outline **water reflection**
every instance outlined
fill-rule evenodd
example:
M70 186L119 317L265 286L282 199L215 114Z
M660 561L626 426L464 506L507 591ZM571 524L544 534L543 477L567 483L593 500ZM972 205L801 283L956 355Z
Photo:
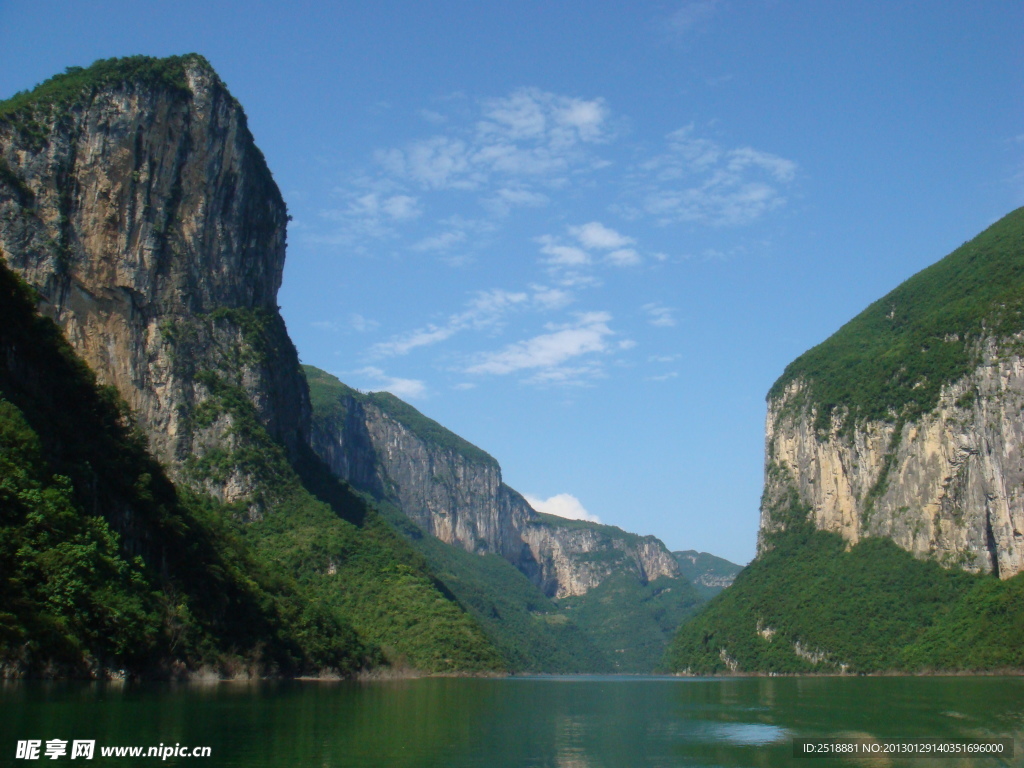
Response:
M202 765L271 768L282 766L320 766L324 768L452 766L596 768L627 766L791 766L793 738L850 735L873 739L1014 736L1022 757L1024 682L1021 678L889 678L687 679L595 677L591 678L431 679L366 683L337 682L225 683L208 685L0 684L0 749L11 755L18 739L94 739L100 745L188 744L213 746L213 757ZM1011 762L914 760L913 767L1004 764L1024 765L1024 757ZM125 765L123 760L97 758L92 765ZM812 768L845 763L814 760ZM170 758L165 765L187 764L188 760Z

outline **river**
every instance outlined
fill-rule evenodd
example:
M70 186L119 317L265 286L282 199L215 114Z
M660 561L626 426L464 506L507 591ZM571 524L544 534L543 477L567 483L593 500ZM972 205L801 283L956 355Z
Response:
M579 677L441 678L364 682L286 682L174 684L7 683L0 685L0 765L164 765L339 768L371 766L525 768L625 768L653 766L787 766L872 765L953 766L1024 765L1024 677L924 677L688 678L583 676ZM839 737L887 742L896 740L1009 738L1017 756L901 759L794 758L794 740ZM168 757L103 757L103 747L157 747ZM75 741L93 742L93 759L71 756ZM209 748L209 756L182 756L196 748ZM37 742L38 759L30 760L31 742ZM46 758L48 746L58 757Z

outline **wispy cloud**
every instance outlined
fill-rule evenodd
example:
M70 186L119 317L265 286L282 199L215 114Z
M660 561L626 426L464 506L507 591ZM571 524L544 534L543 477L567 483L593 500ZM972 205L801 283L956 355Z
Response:
M482 203L486 209L496 216L503 217L509 215L515 208L538 208L547 205L551 202L550 195L521 186L508 186L498 189L488 196L483 198Z
M419 251L447 251L466 240L466 232L459 230L452 230L424 238L411 246L412 250Z
M373 383L368 389L387 391L402 399L419 399L425 397L427 393L427 388L425 383L419 379L400 378L387 375L383 370L377 367L370 366L358 370L354 373L370 379Z
M566 284L577 284L582 276L580 270L596 263L602 263L617 267L627 267L639 265L643 260L639 252L630 246L636 242L634 238L625 235L597 221L592 221L585 224L568 227L569 242L566 238L548 234L537 237L535 241L541 246L540 251L545 257L542 262Z
M505 97L488 99L479 103L478 119L467 129L453 126L449 132L378 152L377 161L391 176L429 190L479 190L498 183L495 199L505 206L541 204L543 194L531 188L531 182L545 184L561 178L574 167L588 161L586 146L599 144L610 139L609 110L602 99L586 99L555 94L535 88L522 88Z
M573 381L599 373L599 369L593 365L566 367L566 363L581 357L609 351L611 337L615 334L609 326L611 315L604 312L589 312L576 315L575 322L564 324L548 324L545 328L546 332L524 340L513 343L498 351L486 353L475 363L465 369L465 373L503 375L526 370L537 372L534 381L547 383Z
M658 327L672 327L676 326L675 311L673 308L667 307L654 303L649 303L644 305L641 309L647 315L649 324Z
M784 204L786 200L783 191L796 177L797 163L776 155L749 147L726 149L714 141L696 136L692 125L668 134L667 151L639 165L643 190L641 206L645 213L653 215L664 223L675 222L695 222L717 226L732 226L748 224L760 218L767 212Z
M580 226L569 226L569 233L576 238L584 248L605 250L622 249L635 243L634 239L623 235L597 221L592 221Z
M601 523L600 519L586 510L578 498L568 493L562 493L543 499L527 494L523 495L528 504L535 510L542 513L570 519L584 520L597 523Z
M556 237L549 235L543 235L535 239L541 245L540 252L548 257L545 263L557 267L577 267L591 263L591 255L581 248L561 243Z
M417 348L431 346L447 340L463 331L496 329L501 326L509 312L518 309L532 308L541 311L547 311L564 307L572 301L572 295L568 291L541 285L532 285L529 291L510 291L498 289L477 292L467 305L464 311L451 315L444 323L427 325L371 347L371 353L377 356L393 356L407 354Z
M619 267L625 267L636 266L642 262L642 258L636 250L628 248L613 251L605 256L604 261L611 265Z

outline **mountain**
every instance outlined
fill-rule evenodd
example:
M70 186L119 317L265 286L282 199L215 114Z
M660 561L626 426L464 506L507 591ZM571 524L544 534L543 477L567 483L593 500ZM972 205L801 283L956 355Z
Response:
M681 576L677 561L660 540L592 522L564 519L534 511L521 495L503 483L497 460L387 392L359 393L320 369L304 366L313 405L312 446L336 475L367 493L405 519L390 518L437 571L454 594L477 615L499 647L533 647L537 652L512 654L512 668L546 671L651 671L658 664L674 629L702 600L692 585ZM487 618L510 615L509 593L520 594L515 643L503 636L506 622ZM576 638L556 658L539 649L551 648L553 627ZM483 561L489 563L489 575L472 574ZM499 575L515 588L495 590ZM523 601L537 620L521 619ZM450 546L436 547L435 540Z
M846 671L1021 668L1024 664L1022 607L1024 540L1024 343L1024 209L1016 210L937 263L915 275L788 366L768 394L765 472L757 559L677 637L669 656L676 670Z
M760 531L783 528L790 493L810 507L816 528L838 532L852 544L867 536L885 536L916 555L1006 578L1024 569L1024 467L1019 460L1024 444L1024 346L1024 209L1018 209L936 264L913 277L858 315L829 339L791 363L769 393L766 445L766 484Z
M277 565L253 556L224 518L226 510L212 498L178 490L146 450L147 444L115 390L98 386L94 375L74 353L54 323L36 313L37 295L0 261L0 569L0 676L99 676L131 674L179 676L204 666L226 674L308 674L327 667L346 674L372 662L377 652L359 639L348 622L329 610L316 610L301 586Z
M708 553L698 552L694 550L676 551L672 553L679 565L681 575L691 581L704 599L708 599L732 584L742 567L725 559Z
M261 650L278 644L275 634L301 633L310 647L349 633L348 647L335 653L343 672L365 664L388 663L429 671L501 669L505 662L476 622L366 500L335 479L309 447L311 413L307 384L276 304L285 255L287 212L274 180L246 125L243 110L202 56L113 59L69 71L0 104L0 252L7 266L32 288L37 309L62 332L74 354L94 372L103 398L124 401L100 421L132 423L136 442L158 461L161 473L132 469L142 498L157 482L169 524L214 543L209 568L226 559L241 565L227 578L250 590L257 614L274 613L252 581L265 570L269 593L292 605L292 611L269 619L237 648L242 662L229 662L218 646L166 657L187 667L247 665L258 674L274 669ZM174 595L176 580L188 579L188 560L166 561L159 546L165 533L145 527L128 506L89 500L90 473L79 466L89 457L69 468L76 503L61 513L81 519L75 525L99 526L102 519L120 544L106 548L112 563L140 554L151 583ZM44 488L66 465L44 447L63 444L61 433L27 419L44 451L30 469L5 464L7 473L35 472ZM184 603L187 610L216 616L224 595ZM53 403L63 383L39 375L37 396ZM10 345L6 365L16 373L27 366L25 347ZM323 668L330 653L309 653L290 667ZM187 496L206 512L185 517L173 499ZM68 544L57 537L40 544L43 562ZM3 396L25 415L37 407L9 390ZM111 663L128 663L127 651L117 651ZM80 456L88 456L90 432L85 431ZM15 581L35 578L25 569ZM165 633L173 610L162 619Z

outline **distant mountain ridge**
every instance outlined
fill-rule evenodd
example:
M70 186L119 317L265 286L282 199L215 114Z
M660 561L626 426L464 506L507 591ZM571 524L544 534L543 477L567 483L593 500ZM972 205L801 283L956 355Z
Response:
M538 514L521 495L501 482L500 466L492 457L388 393L361 394L325 372L308 365L304 367L314 405L312 445L336 475L362 489L391 501L427 533L470 552L492 552L508 560L552 598L584 594L616 569L629 569L642 584L660 577L679 578L679 566L666 547L656 537L631 534L618 528Z
M465 569L474 567L462 559L458 565L436 548L429 548L416 538L424 534L474 555L498 555L516 569L539 591L528 602L562 610L556 616L579 627L599 648L604 658L586 658L574 671L652 671L659 663L669 638L678 624L702 599L680 572L678 562L659 539L626 532L617 527L537 513L522 496L502 482L499 464L492 457L388 393L360 393L325 372L309 365L304 368L310 387L313 416L312 445L336 475L396 509L416 526L409 530L414 544L454 580L465 584ZM530 663L545 666L549 663L537 656ZM494 565L488 580L496 579L499 569Z
M742 567L729 561L711 554L692 550L676 551L672 553L679 565L682 576L690 580L705 598L709 598L732 584Z

